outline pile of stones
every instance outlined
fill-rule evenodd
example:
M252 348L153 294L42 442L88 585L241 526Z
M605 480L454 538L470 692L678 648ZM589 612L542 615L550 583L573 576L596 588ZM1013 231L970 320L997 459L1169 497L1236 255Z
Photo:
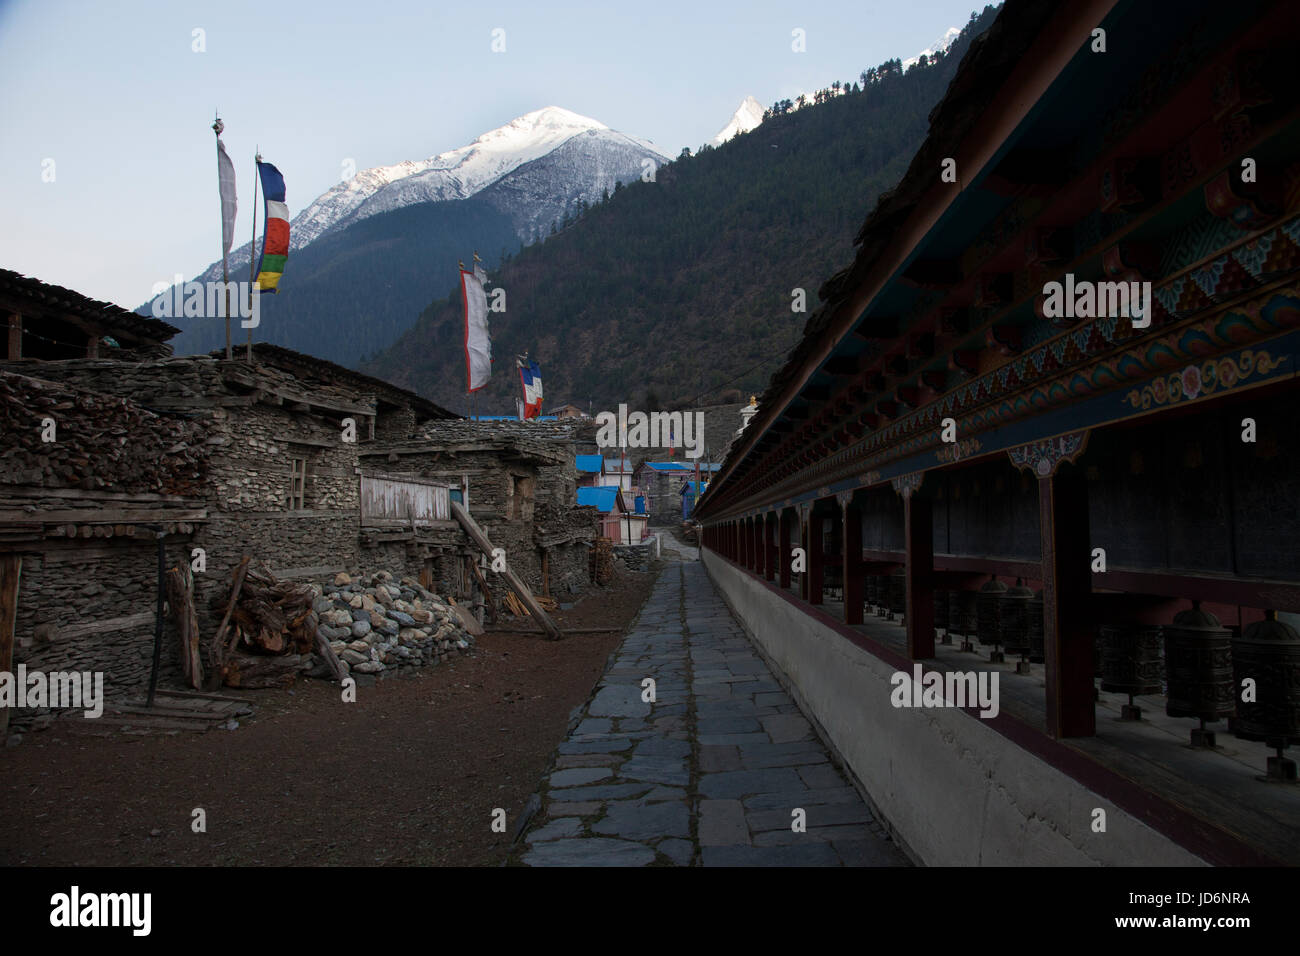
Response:
M395 581L391 573L379 570L366 581L341 572L327 583L312 586L318 593L312 605L319 619L318 627L348 673L377 675L401 668L438 665L451 655L469 653L475 640L464 627L458 611L410 577ZM322 660L317 669L326 668Z

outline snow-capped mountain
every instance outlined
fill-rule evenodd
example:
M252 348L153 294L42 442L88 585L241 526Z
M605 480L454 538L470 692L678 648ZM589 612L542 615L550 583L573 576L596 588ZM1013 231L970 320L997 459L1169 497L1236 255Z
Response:
M921 51L915 56L903 61L902 66L905 71L918 62L921 56L931 57L937 52L946 51L961 33L960 27L950 27L936 42L929 47Z
M370 217L417 204L466 199L496 185L492 204L512 218L520 242L528 242L581 200L593 203L619 179L626 183L641 175L646 158L658 166L669 161L648 142L616 131L596 120L553 105L517 118L463 146L429 158L366 169L328 189L291 220L290 247L293 252ZM229 254L230 274L241 275L249 266L251 245L245 242ZM527 166L528 188L510 189L509 178ZM221 263L217 260L196 279L209 282L220 277ZM556 152L580 136L582 143L561 154ZM507 208L505 196L527 204ZM555 169L548 170L546 159L556 153ZM571 153L582 153L584 162L574 162ZM292 274L284 287L292 288Z
M264 305L264 322L255 339L309 352L334 361L354 363L364 349L384 348L414 322L431 301L457 287L457 261L480 249L490 269L525 243L547 236L551 227L585 203L595 204L620 181L627 184L642 176L648 163L658 167L669 161L649 143L608 128L597 121L554 106L528 113L462 147L425 159L363 170L319 196L291 220L291 252L280 293ZM172 342L178 354L204 352L223 344L225 323L175 316L170 320L183 331ZM251 245L246 243L229 254L231 278L248 276ZM196 278L202 283L220 280L223 266L218 259Z
M764 107L752 96L746 96L737 109L727 124L711 141L716 145L720 145L737 135L748 132L760 125L763 121Z
M640 142L615 131L596 120L551 105L518 118L477 138L474 142L427 159L365 170L327 190L291 222L291 246L298 249L328 232L366 217L417 203L468 198L519 167L544 156L578 134L601 131L610 142L632 144L647 152ZM658 163L666 158L654 154Z

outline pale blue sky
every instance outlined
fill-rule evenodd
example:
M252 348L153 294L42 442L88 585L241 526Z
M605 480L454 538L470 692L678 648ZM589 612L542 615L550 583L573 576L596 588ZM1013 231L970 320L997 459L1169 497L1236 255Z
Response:
M284 173L293 215L339 179L346 158L360 169L430 156L460 146L528 111L555 104L652 142L669 157L710 140L747 94L764 104L851 78L887 58L913 56L984 5L968 0L548 3L293 2L228 0L221 3L0 0L0 265L132 308L146 300L155 282L195 274L220 255L220 227L212 117L219 106L240 185L236 246L250 238L252 159L255 146ZM807 52L791 52L791 30L806 30ZM492 30L505 29L506 52L491 52ZM205 52L193 52L195 28L205 30ZM42 181L43 163L53 159L54 182Z

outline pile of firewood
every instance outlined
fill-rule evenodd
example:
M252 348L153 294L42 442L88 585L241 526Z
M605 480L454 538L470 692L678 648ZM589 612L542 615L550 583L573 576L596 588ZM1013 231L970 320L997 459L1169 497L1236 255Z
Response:
M612 539L605 537L598 537L593 542L589 557L589 571L591 580L598 585L608 584L614 576L614 565L612 545Z
M211 646L214 669L226 686L237 687L289 686L308 662L313 651L320 653L335 666L338 660L317 632L318 618L312 607L315 594L309 585L279 580L263 565L253 570L250 558L245 557L235 571L230 594L224 601L225 615Z
M126 399L97 394L8 372L0 372L0 432L6 435L5 449L0 455L0 483L103 489L134 493L197 494L201 489L208 456L205 425L195 422L157 415Z

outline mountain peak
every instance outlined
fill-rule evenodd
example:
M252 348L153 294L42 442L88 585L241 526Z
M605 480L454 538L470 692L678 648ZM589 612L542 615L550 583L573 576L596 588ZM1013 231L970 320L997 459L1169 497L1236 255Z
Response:
M764 107L751 95L745 97L727 124L713 139L714 145L720 145L737 135L748 132L760 125L763 121Z
M521 165L542 157L575 135L596 131L611 131L603 123L551 104L523 115L477 137L473 142L428 158L366 169L330 188L293 219L290 244L294 249L304 247L325 233L362 218L411 203L467 198Z
M921 51L915 56L903 61L902 68L906 70L918 63L921 56L932 57L936 52L946 51L961 34L961 29L957 27L949 27L942 36L929 47Z

